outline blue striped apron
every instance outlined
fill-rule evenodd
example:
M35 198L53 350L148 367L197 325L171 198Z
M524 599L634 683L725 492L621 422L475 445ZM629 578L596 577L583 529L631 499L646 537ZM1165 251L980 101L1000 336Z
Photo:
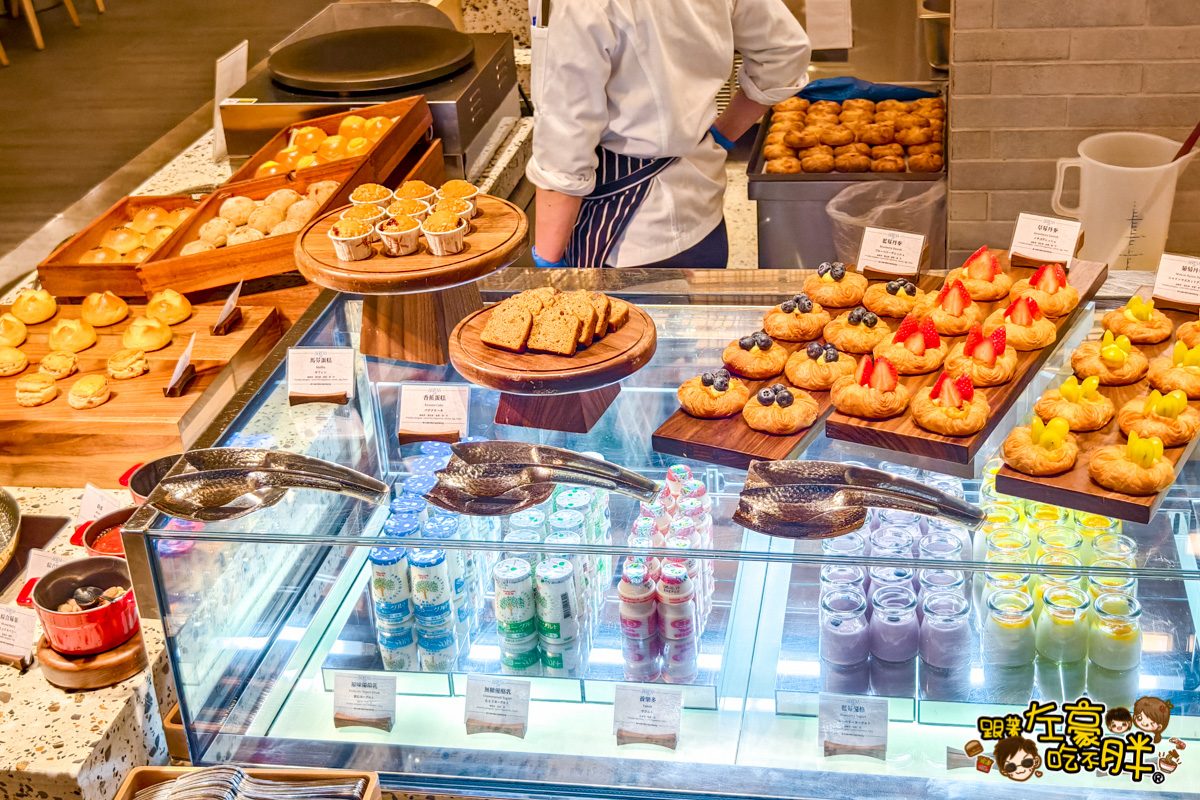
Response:
M582 202L580 213L566 251L565 262L576 268L603 268L615 243L620 239L632 218L646 198L651 188L652 179L677 160L677 157L641 158L619 155L600 147L596 149L599 157L596 188Z

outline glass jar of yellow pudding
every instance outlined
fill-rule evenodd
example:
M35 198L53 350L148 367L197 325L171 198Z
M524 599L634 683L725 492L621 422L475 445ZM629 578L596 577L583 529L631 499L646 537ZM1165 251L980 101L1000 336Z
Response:
M1043 608L1036 624L1036 648L1039 655L1055 663L1071 663L1082 660L1088 654L1088 635L1087 612L1090 605L1089 595L1081 589L1067 585L1047 585L1042 592Z
M1072 521L1072 512L1068 509L1041 502L1026 501L1025 510L1025 523L1032 536L1036 536L1036 532L1049 527L1070 526Z
M985 561L987 554L987 536L996 529L1002 527L1019 527L1021 523L1021 512L1019 506L985 502L980 506L986 521L974 535L972 549L972 561Z
M1032 616L1033 600L1023 591L1001 590L994 593L987 599L982 635L982 646L984 663L1001 667L1021 667L1033 662L1036 651L1036 639Z
M1131 670L1139 666L1141 654L1141 635L1140 618L1142 610L1139 602L1130 595L1111 592L1099 595L1095 600L1094 620L1089 628L1088 653L1091 661L1100 667L1115 671Z
M1031 596L1031 613L1032 611L1032 596L1030 590L1030 577L1027 571L1027 564L1023 559L1011 556L999 556L989 560L988 568L983 574L984 580L976 599L980 608L986 608L987 601L992 594L999 591L1018 591Z
M1131 568L1136 567L1138 549L1137 542L1131 537L1117 533L1106 533L1095 538L1093 542L1094 559L1104 559L1120 561Z
M1017 510L1018 514L1023 514L1024 509L1022 500L1008 495L1003 494L997 491L993 480L992 482L986 482L981 484L980 495L980 502L981 506L985 506L989 504L993 504L1012 507Z
M1093 546L1096 537L1105 534L1114 533L1121 534L1121 521L1097 514L1086 512L1076 511L1074 517L1076 527L1083 540L1080 558L1086 566L1095 558Z
M1087 590L1086 581L1081 563L1077 557L1069 553L1052 551L1039 558L1037 565L1064 568L1069 571L1057 571L1053 574L1031 576L1031 583L1034 583L1032 593L1035 603L1035 618L1039 618L1043 609L1043 593L1049 588L1055 586L1071 586L1083 591Z
M1071 527L1061 526L1051 526L1037 531L1037 546L1035 560L1048 552L1065 552L1080 558L1083 540L1078 531Z
M1096 603L1100 595L1108 593L1118 593L1137 598L1137 580L1126 563L1110 559L1098 559L1090 565L1088 577L1088 586L1093 602L1093 609L1091 614L1094 620Z
M1031 543L1029 536L1018 527L996 527L987 536L987 560L992 561L1001 556L1019 558L1027 563L1031 561L1030 557Z

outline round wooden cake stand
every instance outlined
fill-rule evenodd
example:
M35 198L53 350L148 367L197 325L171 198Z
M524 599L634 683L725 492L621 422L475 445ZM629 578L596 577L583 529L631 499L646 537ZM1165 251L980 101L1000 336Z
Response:
M121 682L146 668L148 661L140 630L124 643L109 651L89 656L70 656L61 654L51 648L45 635L41 636L37 648L37 658L44 676L49 683L63 689L73 690L102 688Z
M346 208L340 208L311 221L296 238L294 254L299 269L305 278L321 287L365 295L360 350L366 354L424 364L447 364L449 335L455 325L467 315L484 307L476 281L511 264L524 252L528 242L528 219L518 207L502 199L480 194L477 199L480 214L472 220L463 252L449 256L436 256L429 252L423 238L418 253L392 259L381 254L379 244L374 245L375 254L367 260L349 262L338 260L327 231Z
M485 345L478 337L493 309L480 310L463 319L452 332L449 345L451 362L461 375L473 384L502 391L495 418L496 423L577 433L587 433L620 393L619 381L635 372L649 362L656 350L656 331L653 321L645 311L630 303L628 322L618 331L611 333L570 357L541 353L512 353Z

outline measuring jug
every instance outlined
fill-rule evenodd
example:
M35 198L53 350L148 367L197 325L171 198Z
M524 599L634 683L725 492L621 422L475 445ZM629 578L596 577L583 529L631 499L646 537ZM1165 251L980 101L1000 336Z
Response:
M1111 269L1157 269L1168 234L1177 179L1196 154L1195 150L1176 161L1170 161L1182 145L1161 136L1135 132L1112 132L1090 136L1078 145L1079 158L1059 158L1052 207L1057 215L1081 220L1085 239L1079 258L1107 263ZM1072 168L1080 169L1080 205L1074 208L1064 206L1061 201L1066 171Z

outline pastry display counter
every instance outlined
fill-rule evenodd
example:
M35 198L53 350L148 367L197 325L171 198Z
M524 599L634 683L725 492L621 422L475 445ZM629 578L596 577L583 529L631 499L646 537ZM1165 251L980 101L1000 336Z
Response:
M562 792L811 797L973 794L1049 797L1143 791L1191 797L1200 771L1192 752L1200 735L1200 662L1195 655L1200 606L1196 467L1186 464L1149 524L1126 523L999 495L988 458L1013 426L1021 424L1089 328L1078 324L1009 409L967 478L824 437L820 420L793 457L879 467L984 505L988 521L977 531L878 509L859 533L817 542L770 538L732 522L747 472L655 452L651 433L677 409L676 388L699 372L716 367L731 338L758 327L764 311L802 283L802 273L709 276L682 272L506 270L483 282L490 301L552 280L559 288L596 290L640 305L657 328L657 349L586 435L495 424L498 392L469 385L451 368L356 356L355 393L346 405L288 405L284 346L278 347L196 446L253 442L350 466L396 486L389 506L374 506L339 495L293 490L281 503L236 520L184 529L146 508L124 530L135 579L152 581L164 626L193 762L376 769L386 789L553 796ZM538 513L493 518L444 516L419 496L448 455L437 443L397 443L404 387L415 382L469 387L467 434L589 452L667 485L675 516L616 493L562 490ZM1134 731L1159 730L1157 745L1132 738L1117 773L1066 769L1059 746L1038 738L1037 768L993 752L1009 714L1019 721L1030 706L1080 699L1142 713ZM682 705L676 747L617 743L613 713L628 683L647 696L679 690ZM482 675L529 682L530 702L524 739L464 727L469 683ZM326 292L281 345L358 348L361 298ZM338 676L396 680L393 721L347 716ZM684 560L656 539L660 524L695 543ZM869 743L847 752L844 732L857 719L869 730ZM1094 318L1124 302L1102 296L1085 310ZM1171 707L1166 727L1152 719L1149 697ZM852 599L866 571L871 612ZM917 593L940 598L917 618ZM562 590L562 604L530 603L552 592Z

